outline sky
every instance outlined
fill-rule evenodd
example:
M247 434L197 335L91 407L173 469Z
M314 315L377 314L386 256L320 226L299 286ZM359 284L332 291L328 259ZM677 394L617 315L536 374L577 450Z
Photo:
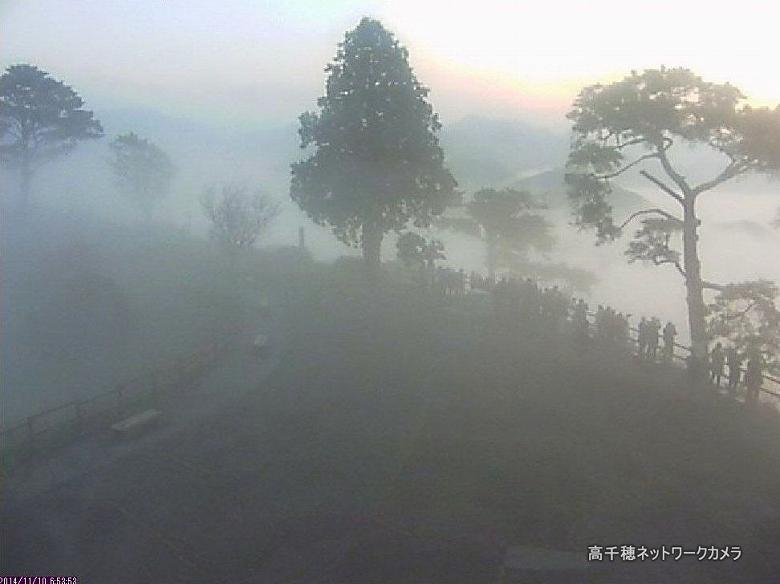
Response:
M294 121L299 112L313 108L325 82L323 68L334 55L337 43L364 15L379 18L409 48L411 62L420 80L431 88L431 99L445 122L474 114L495 117L521 116L548 126L565 124L565 113L581 86L622 78L632 70L660 66L687 66L711 81L732 81L758 106L780 103L780 76L777 65L780 1L743 0L736 4L693 0L656 0L636 3L623 0L451 1L397 0L387 1L313 0L0 0L0 66L23 62L35 64L75 87L92 107L153 107L164 112L221 124L246 125Z

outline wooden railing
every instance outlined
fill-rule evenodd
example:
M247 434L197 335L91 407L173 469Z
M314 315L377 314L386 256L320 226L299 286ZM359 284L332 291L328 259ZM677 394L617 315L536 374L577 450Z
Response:
M762 382L759 393L764 399L770 399L775 407L780 409L780 378L764 373L762 375ZM692 351L691 347L674 342L674 348L673 359L683 363L687 362L688 357ZM477 288L484 290L491 291L496 282L486 278L482 280ZM629 341L638 345L638 329L634 327L629 327ZM465 292L466 288L471 288L471 274L464 274L461 293ZM589 328L595 324L592 321L596 314L588 310L589 322ZM744 381L746 371L743 367L740 370L740 379Z
M128 415L128 409L142 405L145 400L151 405L156 403L162 395L176 389L187 387L205 373L227 346L236 333L233 329L199 349L136 377L120 383L112 388L84 399L73 400L31 415L12 425L0 428L0 452L22 455L31 453L43 448L62 443L92 428L106 426Z
M771 375L764 373L762 376L762 384L760 388L760 393L774 401L776 406L780 408L780 379ZM688 358L692 351L691 347L674 342L673 360L674 359L682 363L687 363ZM638 344L638 338L639 330L634 327L630 327L630 332L633 336L629 337L633 343ZM740 368L740 380L745 380L746 368ZM681 355L680 351L684 352Z

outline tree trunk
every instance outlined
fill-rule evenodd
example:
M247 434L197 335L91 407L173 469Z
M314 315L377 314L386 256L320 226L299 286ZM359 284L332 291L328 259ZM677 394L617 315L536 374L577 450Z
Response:
M486 260L488 272L488 276L492 281L495 277L495 275L497 260L496 256L497 254L497 243L490 233L486 233Z
M29 157L22 157L20 173L20 184L19 199L18 203L19 207L19 211L21 215L26 215L29 208L31 193L31 186L33 174L32 166Z
M686 286L689 327L693 356L701 365L706 361L708 350L708 341L706 327L706 307L703 297L703 285L701 275L701 266L698 254L698 221L695 214L694 201L686 201L684 208L683 237L683 244L684 252L683 257L686 276Z
M378 279L381 267L381 245L383 237L382 229L374 223L366 223L362 226L362 248L363 256L369 280L374 282Z

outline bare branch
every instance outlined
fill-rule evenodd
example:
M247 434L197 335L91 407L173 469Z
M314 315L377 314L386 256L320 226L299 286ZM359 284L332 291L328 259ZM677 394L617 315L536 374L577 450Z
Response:
M642 137L640 138L635 138L626 142L620 143L619 141L614 147L616 150L620 150L630 146L639 144L644 143L648 141L646 138Z
M757 305L757 301L754 300L744 309L727 316L722 316L723 320L734 320L745 316Z
M722 285L715 283L707 281L702 281L702 288L707 289L709 289L719 291L723 291L727 289L727 286Z
M681 221L670 213L658 208L652 208L639 211L632 213L619 227L619 229L622 229L635 218L642 215L653 214L657 214L662 216L670 220L677 221Z
M708 141L708 145L714 150L716 150L730 159L732 165L737 162L737 156L732 152L721 144L718 139L713 138Z
M662 190L668 194L676 200L682 205L684 205L684 200L682 196L675 192L669 187L661 181L643 169L640 174L658 186Z
M746 171L748 169L740 162L735 160L727 166L718 176L711 180L701 184L693 189L692 192L694 196L711 189L728 180Z
M661 260L657 259L653 259L653 263L658 266L659 265L670 264L674 266L684 279L687 279L687 274L681 265L679 261L672 259L665 259Z
M620 169L614 172L600 175L596 174L591 174L594 178L606 180L618 176L633 167L637 165L646 160L653 158L658 158L658 153L654 152L642 156L638 158L632 162L624 166Z
M676 171L672 166L666 154L666 150L671 146L671 140L668 147L661 146L657 152L658 153L658 157L665 171L669 177L671 177L674 182L680 189L684 195L691 191L690 187L683 176Z

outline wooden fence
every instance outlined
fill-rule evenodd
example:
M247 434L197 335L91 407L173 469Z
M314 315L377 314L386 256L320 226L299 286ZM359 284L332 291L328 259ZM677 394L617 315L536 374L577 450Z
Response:
M780 378L764 373L762 376L762 383L759 394L759 400L769 402L780 411ZM451 294L456 297L464 294L466 289L477 289L492 292L497 282L488 278L482 278L478 286L472 287L471 274L465 274L463 280L459 283L460 293ZM679 364L687 362L689 356L692 351L690 347L675 342L674 347L673 360ZM638 329L634 327L629 327L629 340L636 345L638 344ZM593 319L597 315L589 310L589 328L594 326ZM746 370L741 367L740 374L740 380L744 381Z
M780 410L780 379L765 373L762 375L763 381L760 390L761 399L770 401ZM674 348L673 359L683 364L687 363L689 357L692 351L691 347L674 342ZM638 329L634 327L630 327L630 339L634 344L638 344ZM746 372L746 368L740 368L740 382L744 381Z
M154 406L163 394L188 387L205 373L225 349L236 331L230 331L217 340L212 341L200 349L165 364L153 370L118 384L110 389L84 399L73 400L31 415L13 425L0 428L0 452L24 455L62 443L91 429L105 427L127 416L130 409L145 405Z

